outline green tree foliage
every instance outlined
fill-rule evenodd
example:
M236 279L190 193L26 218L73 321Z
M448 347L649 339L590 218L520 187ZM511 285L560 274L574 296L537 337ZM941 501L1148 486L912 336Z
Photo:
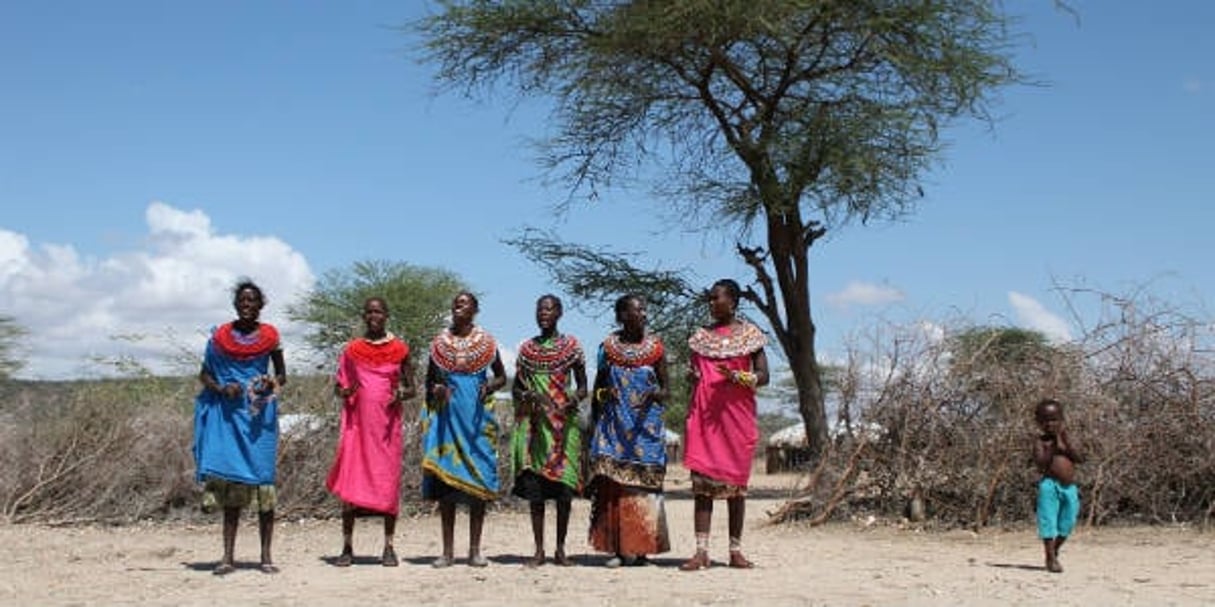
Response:
M21 339L25 336L26 332L24 328L17 324L15 318L8 316L0 316L0 381L7 381L24 366L24 360L20 359L19 347Z
M988 107L1001 87L1023 80L1011 63L1009 21L998 0L664 0L439 0L437 11L415 23L440 84L473 96L499 89L553 101L548 137L538 142L543 165L556 180L569 186L571 198L636 178L648 179L674 220L698 229L721 230L738 240L737 252L755 274L745 295L767 319L798 384L800 412L815 450L824 447L827 430L810 303L809 248L830 231L851 222L902 216L920 195L919 179L943 151L939 131L958 118L989 119Z
M950 354L950 376L959 383L963 393L969 395L969 406L974 413L991 412L1023 417L1026 405L1023 395L1029 392L1031 386L1050 384L1052 374L1066 366L1066 353L1052 346L1046 336L1038 331L1014 327L981 326L968 328L950 336L947 343Z
M358 261L348 268L330 270L321 277L312 291L299 303L288 308L288 315L292 320L309 323L313 327L306 337L310 346L327 355L335 356L342 345L363 332L362 311L365 300L370 297L381 297L388 303L390 314L388 329L404 339L412 349L424 348L443 326L455 294L468 288L458 276L447 270L415 266L401 262L379 261Z

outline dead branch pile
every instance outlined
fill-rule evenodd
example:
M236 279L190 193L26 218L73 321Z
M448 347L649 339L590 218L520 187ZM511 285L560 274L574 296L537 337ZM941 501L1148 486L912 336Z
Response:
M803 520L817 523L864 513L890 518L929 519L933 524L974 528L1031 521L1038 474L1030 463L1034 404L1045 396L1063 401L1073 437L1082 441L1089 460L1079 467L1084 520L1089 524L1208 522L1215 508L1215 365L1211 324L1147 297L1123 298L1087 291L1070 291L1068 303L1092 305L1100 319L1074 340L1053 343L1029 330L954 325L949 329L902 328L876 330L864 347L853 343L844 384L854 386L835 403L843 430L808 476L803 493L772 514L772 521Z

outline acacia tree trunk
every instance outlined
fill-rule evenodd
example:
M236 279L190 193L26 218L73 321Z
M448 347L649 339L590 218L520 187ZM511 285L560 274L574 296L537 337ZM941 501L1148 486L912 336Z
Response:
M815 347L816 330L811 313L808 272L808 250L810 245L797 208L794 204L791 210L781 213L770 213L769 233L769 243L775 272L786 317L785 325L787 336L782 345L793 374L798 394L798 409L803 421L808 446L816 459L824 452L828 438L825 410L825 401Z
M768 247L766 255L759 249L738 248L740 254L754 270L763 294L748 289L746 296L766 315L791 369L798 392L798 409L803 421L808 446L815 460L823 454L828 440L824 395L815 348L815 327L811 314L808 272L808 251L813 241L826 232L814 224L804 226L797 205L773 205L766 207ZM771 262L771 272L766 262Z

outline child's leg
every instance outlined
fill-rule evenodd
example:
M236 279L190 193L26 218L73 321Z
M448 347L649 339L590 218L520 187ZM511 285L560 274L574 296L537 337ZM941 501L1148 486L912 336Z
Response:
M1074 485L1059 488L1059 510L1057 526L1058 534L1055 545L1055 557L1058 558L1058 551L1073 531L1078 519L1080 507L1080 503L1078 487Z
M1058 525L1059 520L1060 502L1058 494L1058 485L1053 479L1043 478L1039 484L1036 508L1036 515L1038 526L1038 533L1043 542L1045 562L1045 568L1052 572L1061 572L1062 569L1057 560L1057 540L1060 535Z

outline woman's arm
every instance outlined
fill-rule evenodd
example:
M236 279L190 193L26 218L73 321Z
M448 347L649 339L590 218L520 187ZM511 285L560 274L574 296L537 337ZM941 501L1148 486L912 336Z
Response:
M394 400L399 401L403 401L411 399L416 396L417 392L415 380L415 372L411 357L407 353L400 363L398 382L394 396Z
M279 387L284 386L287 382L285 360L282 348L277 348L270 353L272 365L274 372L274 380Z

